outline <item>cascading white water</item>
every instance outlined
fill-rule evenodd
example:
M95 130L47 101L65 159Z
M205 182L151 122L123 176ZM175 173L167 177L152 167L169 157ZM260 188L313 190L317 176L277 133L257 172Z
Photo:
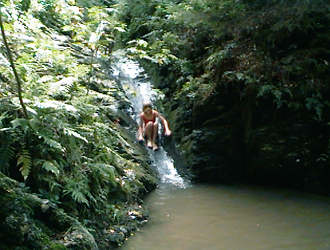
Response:
M146 102L154 102L158 96L156 92L152 87L150 81L148 81L147 76L143 69L139 65L138 63L131 60L125 57L118 55L119 60L113 67L113 76L117 77L120 81L133 107L132 118L137 122L139 122L139 113L141 112L143 103ZM188 183L180 176L174 166L173 160L167 153L161 145L159 145L159 149L156 153L149 149L148 150L150 157L156 167L160 177L162 183L171 184L178 187L182 188L186 187Z

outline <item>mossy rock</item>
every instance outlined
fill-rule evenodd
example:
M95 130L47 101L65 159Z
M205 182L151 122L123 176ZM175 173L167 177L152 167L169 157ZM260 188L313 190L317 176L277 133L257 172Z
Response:
M84 227L80 224L76 224L76 225L71 226L67 232L62 236L60 241L59 242L69 249L90 250L94 250L98 249L98 247L92 234Z

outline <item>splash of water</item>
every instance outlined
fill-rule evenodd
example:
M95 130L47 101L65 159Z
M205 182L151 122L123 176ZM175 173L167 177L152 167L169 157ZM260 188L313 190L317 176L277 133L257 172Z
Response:
M113 76L117 77L120 81L133 107L133 114L132 112L133 119L139 122L139 113L142 108L143 102L152 102L157 99L158 94L153 88L144 71L139 65L138 63L128 59L122 56L119 56L119 60L113 67ZM159 149L156 153L149 149L148 150L150 158L153 162L159 174L162 183L173 185L178 187L183 188L187 187L187 183L178 173L174 166L174 161L167 153L161 145L159 145Z

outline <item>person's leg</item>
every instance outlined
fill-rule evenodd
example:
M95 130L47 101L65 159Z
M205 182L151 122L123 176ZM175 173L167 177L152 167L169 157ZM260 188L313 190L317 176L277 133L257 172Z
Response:
M148 122L145 127L145 134L147 138L147 146L150 148L152 148L152 144L153 128L153 122Z
M158 150L158 147L156 143L156 139L158 135L158 122L156 122L153 124L152 137L152 144L153 150Z
M144 127L139 127L138 132L137 139L138 137L138 142L142 144L144 142L145 138L145 127L143 126Z

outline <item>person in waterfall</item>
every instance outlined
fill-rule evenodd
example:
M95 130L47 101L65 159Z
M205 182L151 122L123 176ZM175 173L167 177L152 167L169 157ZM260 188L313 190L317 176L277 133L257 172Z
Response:
M152 108L152 104L149 102L143 104L142 111L140 115L140 121L138 131L138 140L139 142L143 142L145 137L147 146L157 152L158 148L158 147L156 143L156 139L158 135L158 125L157 117L160 120L164 128L165 137L166 136L170 136L172 132L169 128L167 120L155 110Z

